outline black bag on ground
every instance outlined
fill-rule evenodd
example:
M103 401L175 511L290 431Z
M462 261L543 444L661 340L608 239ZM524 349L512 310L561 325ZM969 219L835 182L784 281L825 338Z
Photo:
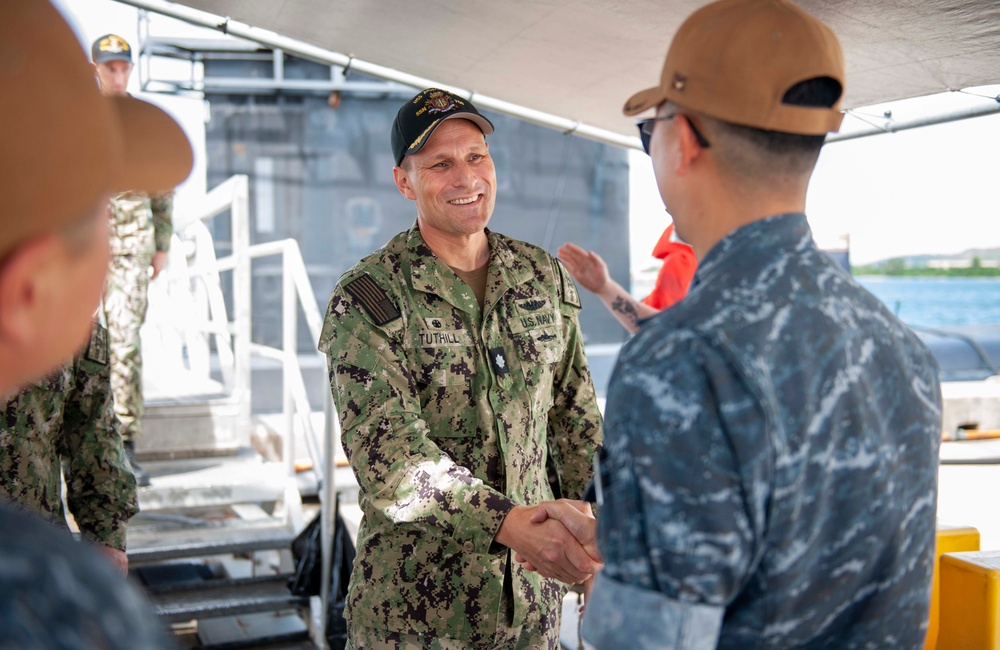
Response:
M330 598L326 618L326 638L332 650L342 650L346 647L347 627L344 615L349 582L355 556L355 548L339 513L339 497L334 504L334 522L332 545ZM292 553L296 563L295 576L289 579L289 588L292 594L298 596L319 596L321 591L322 569L321 532L321 513L317 513L313 519L292 541Z

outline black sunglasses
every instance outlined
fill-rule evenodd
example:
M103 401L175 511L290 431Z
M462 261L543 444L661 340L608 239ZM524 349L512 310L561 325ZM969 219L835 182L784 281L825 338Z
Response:
M679 113L675 112L668 115L641 119L636 122L639 133L640 140L645 153L649 154L649 146L652 135L655 122L673 120ZM692 130L699 145L703 148L709 148L710 144L697 128L689 116L688 122Z

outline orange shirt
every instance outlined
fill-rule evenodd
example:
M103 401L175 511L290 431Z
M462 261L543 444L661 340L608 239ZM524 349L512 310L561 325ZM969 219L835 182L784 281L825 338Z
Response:
M666 228L653 250L652 255L664 261L660 270L652 293L642 300L643 304L662 310L674 304L686 295L697 266L695 255L692 248L687 244L671 241L673 230L673 223Z

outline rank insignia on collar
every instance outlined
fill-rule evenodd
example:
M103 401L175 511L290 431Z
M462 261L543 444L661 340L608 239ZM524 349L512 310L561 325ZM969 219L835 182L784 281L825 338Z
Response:
M489 354L491 363L498 378L504 377L509 371L509 367L502 347L489 348Z
M440 317L426 317L425 322L428 329L443 329L445 325L445 321Z

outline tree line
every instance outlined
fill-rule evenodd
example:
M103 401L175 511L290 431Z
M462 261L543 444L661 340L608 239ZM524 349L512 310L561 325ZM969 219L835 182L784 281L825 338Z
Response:
M987 267L982 265L982 259L978 256L973 256L970 266L958 268L935 268L924 266L910 266L904 258L895 258L872 265L852 266L852 275L912 276L945 277L1000 277L1000 268L991 266Z

